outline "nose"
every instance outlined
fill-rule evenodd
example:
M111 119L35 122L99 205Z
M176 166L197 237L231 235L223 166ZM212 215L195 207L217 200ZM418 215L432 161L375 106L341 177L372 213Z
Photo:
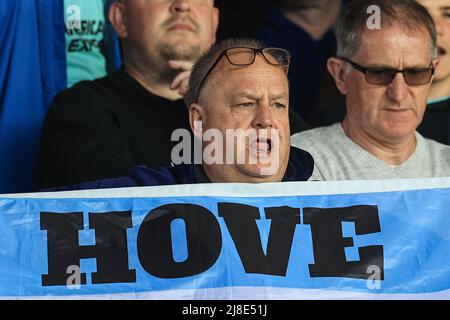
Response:
M397 73L396 76L392 82L387 88L387 95L389 99L393 101L398 103L402 102L407 98L409 93L409 89L404 77L402 73Z
M258 129L273 128L273 119L272 110L269 105L264 103L265 104L260 104L256 110L256 113L253 122L253 127Z
M174 0L170 8L172 13L181 13L188 12L190 9L190 4L188 0Z

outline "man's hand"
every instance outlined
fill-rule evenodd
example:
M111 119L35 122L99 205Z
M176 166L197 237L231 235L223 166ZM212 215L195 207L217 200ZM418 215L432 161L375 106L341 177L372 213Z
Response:
M175 70L179 70L180 72L175 78L171 84L170 89L177 90L180 95L184 97L187 94L188 90L189 79L191 71L193 64L192 62L177 60L169 60L169 67Z

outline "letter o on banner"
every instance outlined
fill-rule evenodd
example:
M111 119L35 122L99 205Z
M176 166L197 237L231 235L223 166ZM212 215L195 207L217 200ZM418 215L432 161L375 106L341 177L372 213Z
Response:
M161 278L178 278L191 276L199 274L209 269L216 261L220 255L222 244L221 230L218 222L214 215L208 210L202 206L190 204L170 204L155 208L145 217L139 229L137 241L137 249L140 262L145 270L152 275ZM172 239L171 230L171 222L176 219L183 219L186 227L186 233L187 249L188 255L186 260L181 262L176 262L173 257Z

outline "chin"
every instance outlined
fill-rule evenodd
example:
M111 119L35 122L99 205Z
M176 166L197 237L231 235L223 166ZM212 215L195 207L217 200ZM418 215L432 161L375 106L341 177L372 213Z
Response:
M166 42L162 47L163 56L169 59L177 60L181 60L194 61L200 56L202 52L198 42L190 41L183 38L179 38L172 41Z
M178 32L180 33L176 33L170 34L166 37L165 42L173 46L180 45L191 46L195 46L199 44L199 40L197 36L194 34L190 32Z
M247 176L251 181L252 182L272 182L281 181L282 177L278 179L279 175L279 168L276 169L278 170L272 169L270 165L263 166L259 165L250 165L252 166L247 166L240 169L239 171L243 174Z

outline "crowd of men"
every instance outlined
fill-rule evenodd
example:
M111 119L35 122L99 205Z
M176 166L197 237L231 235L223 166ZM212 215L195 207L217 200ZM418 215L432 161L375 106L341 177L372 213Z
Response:
M285 181L418 178L450 176L450 0L362 0L358 1L314 0L278 1L278 10L267 15L268 27L260 28L258 39L268 39L263 43L254 39L231 38L216 42L220 13L213 0L116 0L109 9L109 19L120 39L123 57L123 66L114 73L99 79L80 82L60 93L50 106L44 125L35 179L39 189L62 190L189 183L228 182L260 183ZM334 90L340 93L344 100L321 108L312 105L322 95L327 95L329 90L319 90L327 75L334 83ZM175 163L178 130L183 130L193 137L182 150L184 163ZM293 32L302 29L301 46L293 39L284 46L282 41L276 43L277 34ZM306 131L304 120L314 113L322 119L319 123L334 123ZM369 6L379 7L380 26L368 28ZM330 47L322 42L331 35L336 42L336 52L330 53ZM324 77L321 69L329 71Z

